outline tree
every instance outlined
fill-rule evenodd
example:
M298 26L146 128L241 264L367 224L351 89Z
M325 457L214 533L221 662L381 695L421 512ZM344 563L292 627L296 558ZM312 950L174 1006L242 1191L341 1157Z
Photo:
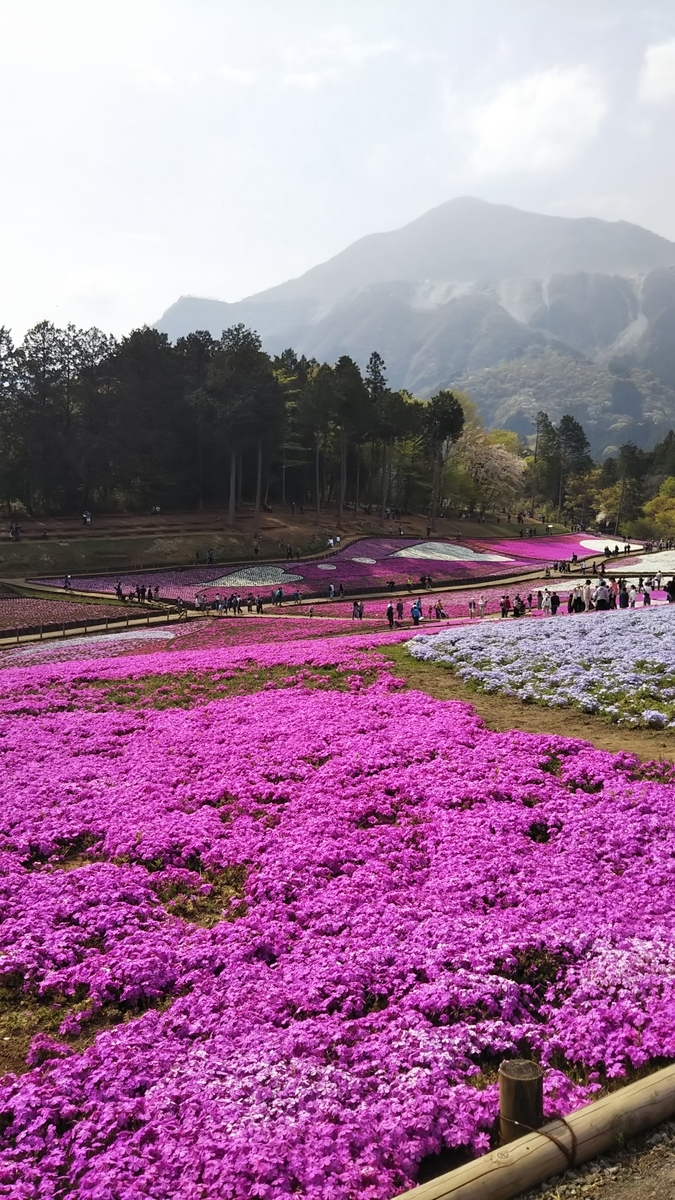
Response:
M668 476L659 487L658 495L644 504L644 515L653 525L658 535L669 538L675 536L675 476Z
M431 530L435 533L441 474L444 452L448 444L456 442L461 435L465 420L461 404L450 390L441 390L429 400L423 419L423 435L433 462L433 476L431 498Z
M455 446L454 455L472 483L472 500L484 511L500 506L510 506L522 492L525 463L523 459L492 436L473 426L466 426Z
M567 414L562 417L556 430L559 467L558 514L560 519L564 496L564 485L569 474L577 474L591 466L589 442L581 424L572 416Z
M316 514L314 523L318 526L320 522L321 504L320 460L321 450L327 436L331 415L335 406L333 369L327 364L313 366L306 384L302 390L298 402L298 418L299 424L305 435L312 439L314 447L314 481Z
M229 449L229 494L228 521L232 526L235 517L237 460L244 447L253 444L257 455L255 512L257 521L260 508L263 445L278 432L278 409L282 391L272 371L269 357L263 352L260 337L241 323L224 331L210 361L204 390L213 407L213 422L219 443Z
M338 517L337 524L340 529L345 502L347 474L347 451L349 439L353 436L359 425L359 419L365 408L369 395L358 367L349 356L341 356L335 366L333 376L333 417L339 431L340 447L340 471Z
M194 413L194 421L197 467L197 507L201 510L204 506L204 454L209 432L212 427L213 408L209 397L205 389L209 368L215 352L216 343L209 331L199 330L177 340L175 350L182 379L182 391L184 402Z

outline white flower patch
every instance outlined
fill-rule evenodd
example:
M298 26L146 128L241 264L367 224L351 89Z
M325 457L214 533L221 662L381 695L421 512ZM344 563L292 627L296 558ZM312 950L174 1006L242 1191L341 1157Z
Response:
M428 541L400 549L387 557L424 560L467 562L481 561L510 562L515 560L505 555L496 553L492 551L478 552L466 546L449 544L436 541Z
M282 585L303 580L303 575L290 573L276 566L260 564L241 568L201 585L201 587L215 588L220 587L253 587L267 585Z
M604 538L594 537L584 538L580 539L580 545L585 548L601 554L608 548L613 552L617 545L622 553L625 546L630 546L630 549L637 552L643 549L643 543L630 541L625 543L622 539L618 539L612 536L608 536Z
M376 564L377 560L373 558L360 556L354 556L350 561L361 564L370 565Z
M632 557L628 560L631 567L640 569L646 574L654 573L658 571L668 575L675 574L675 550L666 550L640 555L635 558Z
M324 563L320 563L316 565L318 570L329 571L333 571L337 569L334 564Z

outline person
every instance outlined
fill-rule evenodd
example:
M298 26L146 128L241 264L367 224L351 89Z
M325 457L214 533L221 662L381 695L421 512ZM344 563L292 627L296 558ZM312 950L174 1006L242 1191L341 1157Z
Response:
M354 599L352 606L352 610L351 619L357 619L359 614L358 607L358 600Z
M194 560L195 564L199 564L200 560L200 554L198 549L196 549L195 552Z
M537 592L537 610L542 610L543 594L540 588Z
M584 603L585 611L591 611L593 606L592 601L592 588L590 579L587 578L583 587L582 596Z
M308 614L310 618L313 618L314 614L314 608L311 604L309 607L309 612Z
M595 598L595 606L597 611L607 611L609 607L609 590L604 582L601 582L596 589Z
M396 605L396 615L399 622L403 620L404 612L404 605L403 600L399 598Z
M118 579L115 588L115 593L119 601L123 600L123 595L122 590L121 581Z
M478 603L478 609L480 618L484 617L486 609L486 600L485 595L481 592Z
M387 606L386 613L386 618L390 629L393 629L394 625L394 607L392 601L390 600Z
M214 565L214 556L213 549L209 548L207 552L207 565Z
M364 603L361 599L358 604L358 619L363 621L364 611ZM421 608L420 611L421 614Z
M572 614L574 612L575 590L571 589L568 595L567 608L568 614Z
M257 557L259 553L259 547L257 543L255 543L254 546L254 556Z
M340 599L344 598L345 592L344 584L341 582L339 586L339 590L338 592Z
M542 607L543 615L547 616L551 615L551 596L547 587L545 589L542 601Z
M330 583L328 591L329 597L330 600L334 599L335 593L335 588L333 583Z
M407 588L408 592L412 592L412 580L410 576L408 576L407 579Z
M72 582L70 574L66 574L64 581L64 589L68 591L72 589Z
M560 598L557 592L553 591L551 594L551 612L554 617L557 613L558 609L560 605Z
M411 615L413 622L414 626L418 626L419 624L421 614L417 604L416 600L411 607Z
M300 604L300 594L298 589L296 588L293 595L294 602L295 606Z
M531 612L532 608L532 593L530 592L527 597L527 603L528 611Z
M469 612L469 616L471 619L475 617L476 611L476 603L475 598L471 597L468 602Z
M637 594L637 590L634 583L631 583L628 595L629 597L629 607L633 609L636 605Z
M643 587L643 606L651 606L651 580L645 580Z
M619 609L626 609L629 604L629 597L625 582L626 581L622 581L619 591L618 600Z

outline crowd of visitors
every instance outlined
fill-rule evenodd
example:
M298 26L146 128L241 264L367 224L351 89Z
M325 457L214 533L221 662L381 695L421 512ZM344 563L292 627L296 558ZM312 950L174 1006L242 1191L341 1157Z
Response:
M522 596L517 592L512 601L508 592L501 595L499 605L501 617L521 617L533 611L555 616L562 604L570 615L585 612L635 608L640 599L643 606L651 606L652 592L662 590L662 574L658 571L655 576L646 578L640 576L637 583L621 578L607 578L603 575L596 582L590 578L576 584L569 592L565 602L556 590L546 587ZM470 598L468 602L469 618L484 616L487 610L485 596L481 594L478 600ZM665 586L667 603L675 603L675 578L671 578Z

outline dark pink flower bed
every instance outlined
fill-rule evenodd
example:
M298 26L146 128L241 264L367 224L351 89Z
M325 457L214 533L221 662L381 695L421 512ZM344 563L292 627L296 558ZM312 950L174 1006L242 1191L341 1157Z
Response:
M119 607L113 605L82 603L74 601L28 597L0 598L0 630L18 630L51 625L82 623L89 621L119 618L123 615Z

